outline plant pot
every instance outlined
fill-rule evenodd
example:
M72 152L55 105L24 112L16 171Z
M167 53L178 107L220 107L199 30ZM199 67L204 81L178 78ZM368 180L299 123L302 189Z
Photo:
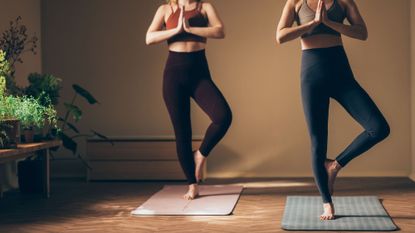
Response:
M45 174L44 173L44 164L42 160L24 160L18 162L18 181L20 192L29 194L34 193L39 193L43 192Z
M0 119L1 130L5 132L6 138L3 139L3 143L1 145L0 143L0 148L5 149L13 148L17 148L17 144L20 143L20 121L15 119L2 119L1 121Z
M44 125L41 129L41 134L43 138L47 138L50 132L49 133L50 129L50 124L46 119Z
M26 143L33 143L34 141L34 130L32 129L24 129L24 139Z

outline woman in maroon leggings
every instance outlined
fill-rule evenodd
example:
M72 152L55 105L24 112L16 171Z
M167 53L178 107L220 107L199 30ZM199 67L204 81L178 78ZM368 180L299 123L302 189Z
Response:
M164 72L163 89L163 97L169 113L175 132L177 153L183 170L189 184L189 191L184 195L184 199L194 199L199 195L198 182L203 176L202 169L207 157L216 144L221 140L227 131L232 121L232 114L229 106L224 97L212 80L205 54L205 49L207 38L221 39L225 37L223 24L212 4L194 0L172 0L159 7L146 35L146 41L147 45L168 41L169 53ZM194 100L210 118L212 122L208 128L200 148L192 153L192 138L190 112L190 97Z

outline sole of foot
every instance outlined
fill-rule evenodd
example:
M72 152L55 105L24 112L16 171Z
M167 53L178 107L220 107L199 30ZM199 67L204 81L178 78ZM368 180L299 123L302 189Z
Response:
M325 162L325 166L328 176L328 186L330 195L333 195L334 191L334 185L336 177L337 177L338 171L336 168L335 163L337 162L334 160L328 159L327 158Z

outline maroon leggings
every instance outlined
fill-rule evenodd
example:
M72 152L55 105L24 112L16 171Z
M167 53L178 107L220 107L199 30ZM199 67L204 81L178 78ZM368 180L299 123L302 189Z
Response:
M224 97L211 78L208 65L205 54L205 50L193 52L174 52L170 51L164 72L163 89L163 97L166 105L174 128L176 140L176 149L180 163L189 184L197 183L195 175L195 165L192 150L192 134L190 112L190 98L193 98L198 105L208 115L212 122L206 131L205 136L199 150L204 156L208 156L211 151L214 147L223 137L227 131L232 121L232 113L229 106Z

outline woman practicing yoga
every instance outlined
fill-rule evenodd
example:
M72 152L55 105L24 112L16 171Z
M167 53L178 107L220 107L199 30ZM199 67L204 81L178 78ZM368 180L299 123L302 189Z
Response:
M212 4L194 0L172 0L159 7L146 35L146 41L148 45L167 41L169 49L168 59L164 70L163 89L163 97L166 105L174 128L176 140L176 148L180 163L189 184L188 192L184 195L185 199L194 199L199 195L198 183L203 176L203 166L209 154L214 147L223 137L227 131L232 121L232 113L226 100L211 78L209 69L205 54L205 49L207 38L223 39L225 37L223 24ZM191 96L195 101L210 118L212 122L208 128L200 148L192 153L192 137L190 111L190 100Z
M333 185L338 172L347 165L350 161L366 151L387 137L390 131L388 123L376 105L355 79L342 44L341 34L361 40L367 40L367 28L353 0L287 0L277 30L276 41L282 43L301 37L302 54L301 77L301 87L303 107L310 135L312 147L312 165L316 183L323 199L323 207L324 211L319 219L326 220L334 219L335 212L331 197L333 193ZM343 151L334 160L327 159L327 138L329 103L331 97L340 103L346 110L365 130ZM342 24L346 17L350 25ZM297 25L293 26L295 20Z

